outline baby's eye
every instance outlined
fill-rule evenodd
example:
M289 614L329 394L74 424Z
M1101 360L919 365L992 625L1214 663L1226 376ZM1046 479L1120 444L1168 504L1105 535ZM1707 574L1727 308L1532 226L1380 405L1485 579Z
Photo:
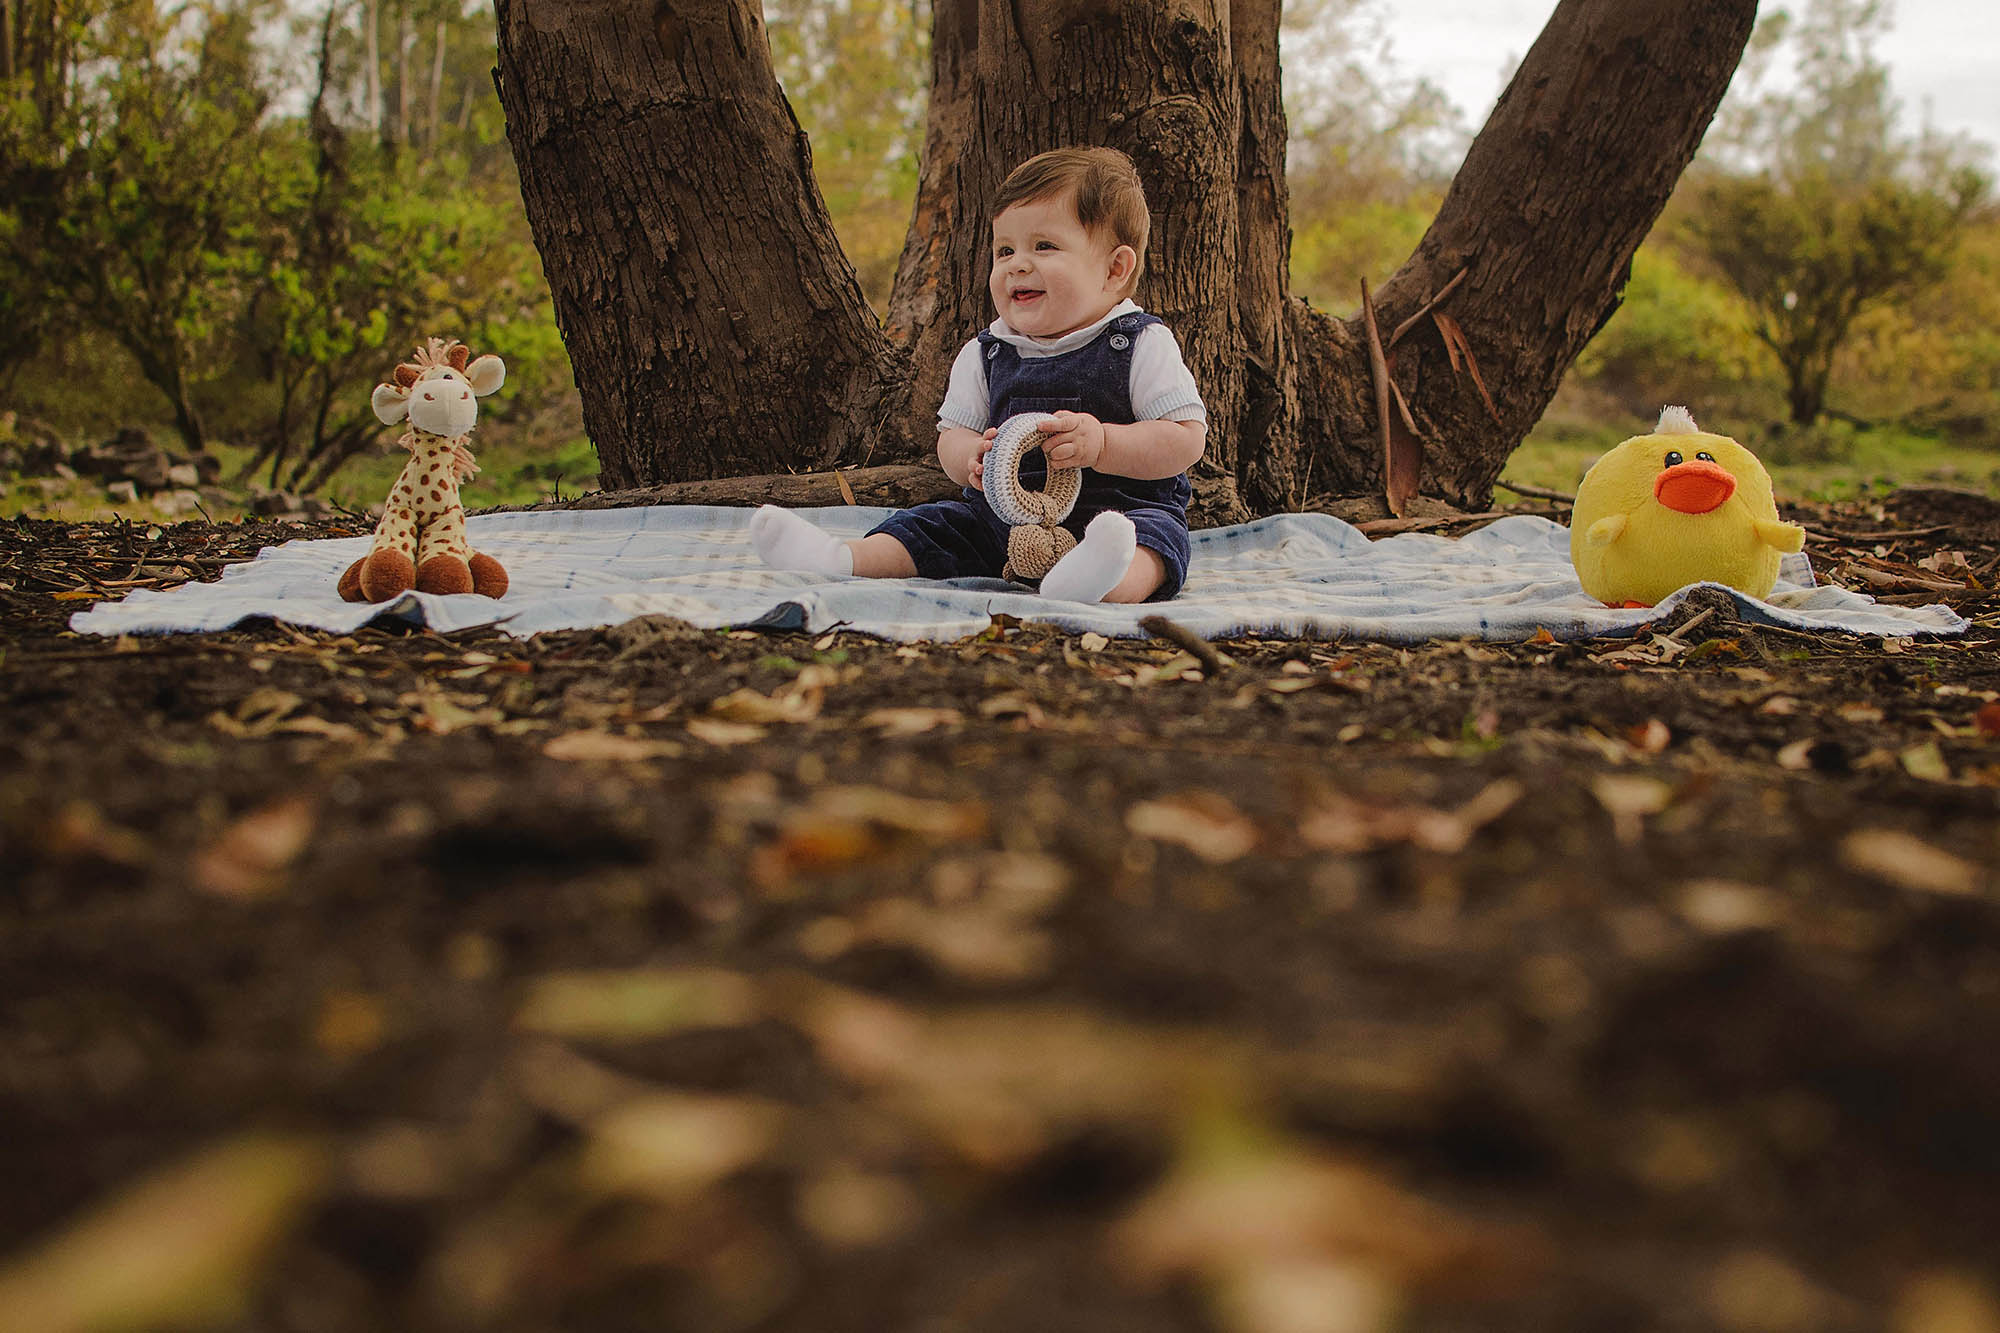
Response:
M1697 452L1696 459L1704 461L1715 462L1714 456L1710 453L1706 451Z
M1053 250L1057 248L1053 242L1045 240L1038 242L1036 248L1039 250Z
M1665 456L1663 462L1665 467L1672 467L1677 466L1684 462L1684 456L1678 451L1669 451Z
M1009 256L1013 253L1012 247L1008 246L1000 246L995 248L995 258L1005 258Z

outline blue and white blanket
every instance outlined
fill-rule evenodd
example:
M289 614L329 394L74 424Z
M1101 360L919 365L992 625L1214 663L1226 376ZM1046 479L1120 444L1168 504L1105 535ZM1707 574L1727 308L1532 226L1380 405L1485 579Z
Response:
M343 633L383 617L447 633L493 623L513 635L614 624L649 613L675 616L703 628L849 629L897 641L952 640L981 631L996 613L1109 636L1137 636L1141 617L1163 612L1196 634L1363 639L1402 643L1457 637L1517 642L1544 630L1558 639L1625 634L1671 610L1683 593L1652 609L1607 609L1582 592L1569 559L1567 530L1545 519L1513 515L1458 539L1411 533L1371 542L1351 525L1325 514L1290 514L1194 533L1190 577L1173 602L1134 607L1055 602L999 579L877 580L820 577L765 568L746 539L750 509L698 506L508 513L471 518L471 543L505 563L513 582L504 600L411 593L380 605L344 603L334 590L339 573L369 548L369 537L290 542L226 570L219 582L133 593L76 614L73 629L107 635L221 630L257 616ZM1790 556L1774 594L1763 601L1732 593L1745 620L1797 628L1898 636L1959 634L1968 623L1947 607L1895 608L1838 587L1815 587L1806 561ZM860 536L890 511L869 506L799 511L838 536Z

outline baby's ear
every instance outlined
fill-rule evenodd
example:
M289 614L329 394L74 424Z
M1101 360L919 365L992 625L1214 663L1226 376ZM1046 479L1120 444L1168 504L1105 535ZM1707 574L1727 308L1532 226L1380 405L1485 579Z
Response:
M1116 288L1121 288L1129 284L1136 270L1138 262L1137 252L1131 245L1121 245L1115 248L1111 255L1107 275L1107 285Z

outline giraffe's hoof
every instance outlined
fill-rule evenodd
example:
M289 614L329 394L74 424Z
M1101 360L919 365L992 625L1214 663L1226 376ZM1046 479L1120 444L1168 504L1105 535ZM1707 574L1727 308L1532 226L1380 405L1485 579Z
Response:
M370 555L363 563L359 579L360 587L365 599L371 602L386 601L413 587L416 581L416 569L409 557L397 551L382 551Z
M358 602L364 600L364 594L362 588L362 572L366 557L354 561L340 577L337 587L340 597L346 602Z
M438 555L426 560L415 572L415 585L418 591L435 594L451 594L468 593L474 591L474 580L466 561L456 556Z
M473 553L469 562L473 592L496 599L504 596L509 586L509 577L503 566L494 558L483 553Z

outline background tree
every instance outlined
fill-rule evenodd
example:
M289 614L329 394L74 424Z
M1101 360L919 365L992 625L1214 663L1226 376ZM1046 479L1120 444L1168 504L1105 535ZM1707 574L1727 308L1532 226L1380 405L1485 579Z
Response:
M1873 44L1887 25L1888 11L1882 0L1818 0L1800 16L1774 15L1757 41L1761 62L1786 45L1796 49L1797 88L1744 98L1725 121L1729 139L1718 170L1704 179L1686 228L1708 260L1749 305L1752 331L1773 353L1786 377L1788 414L1794 425L1811 425L1823 414L1836 357L1868 310L1916 295L1945 276L1961 232L1986 193L1987 182L1967 161L1962 146L1899 134L1886 69L1873 55Z
M1060 0L938 0L933 9L930 91L917 199L884 330L876 325L832 233L799 129L774 75L759 9L747 0L572 7L549 0L501 0L499 85L531 222L610 486L923 456L949 352L984 321L985 207L1009 166L1062 142L1106 142L1132 153L1149 183L1160 224L1143 299L1175 324L1211 405L1211 451L1196 479L1211 518L1382 488L1386 470L1364 321L1335 321L1291 300L1286 264L1289 224L1275 1L1169 7ZM1411 428L1397 450L1425 491L1458 504L1484 504L1501 463L1544 408L1566 366L1615 306L1630 258L1692 155L1752 27L1750 0L1686 0L1645 12L1607 0L1563 0L1473 146L1418 250L1379 292L1385 338L1464 272L1442 322L1414 324L1388 367ZM1497 392L1490 412L1462 367L1468 348Z
M169 405L177 431L188 449L199 452L207 441L197 391L220 367L219 340L240 307L243 274L253 264L256 221L269 212L273 183L264 116L269 97L251 45L261 6L227 1L183 8L130 3L67 14L60 67L28 74L30 85L10 99L0 151L0 177L11 183L0 229L13 234L12 290L56 303L112 336Z

